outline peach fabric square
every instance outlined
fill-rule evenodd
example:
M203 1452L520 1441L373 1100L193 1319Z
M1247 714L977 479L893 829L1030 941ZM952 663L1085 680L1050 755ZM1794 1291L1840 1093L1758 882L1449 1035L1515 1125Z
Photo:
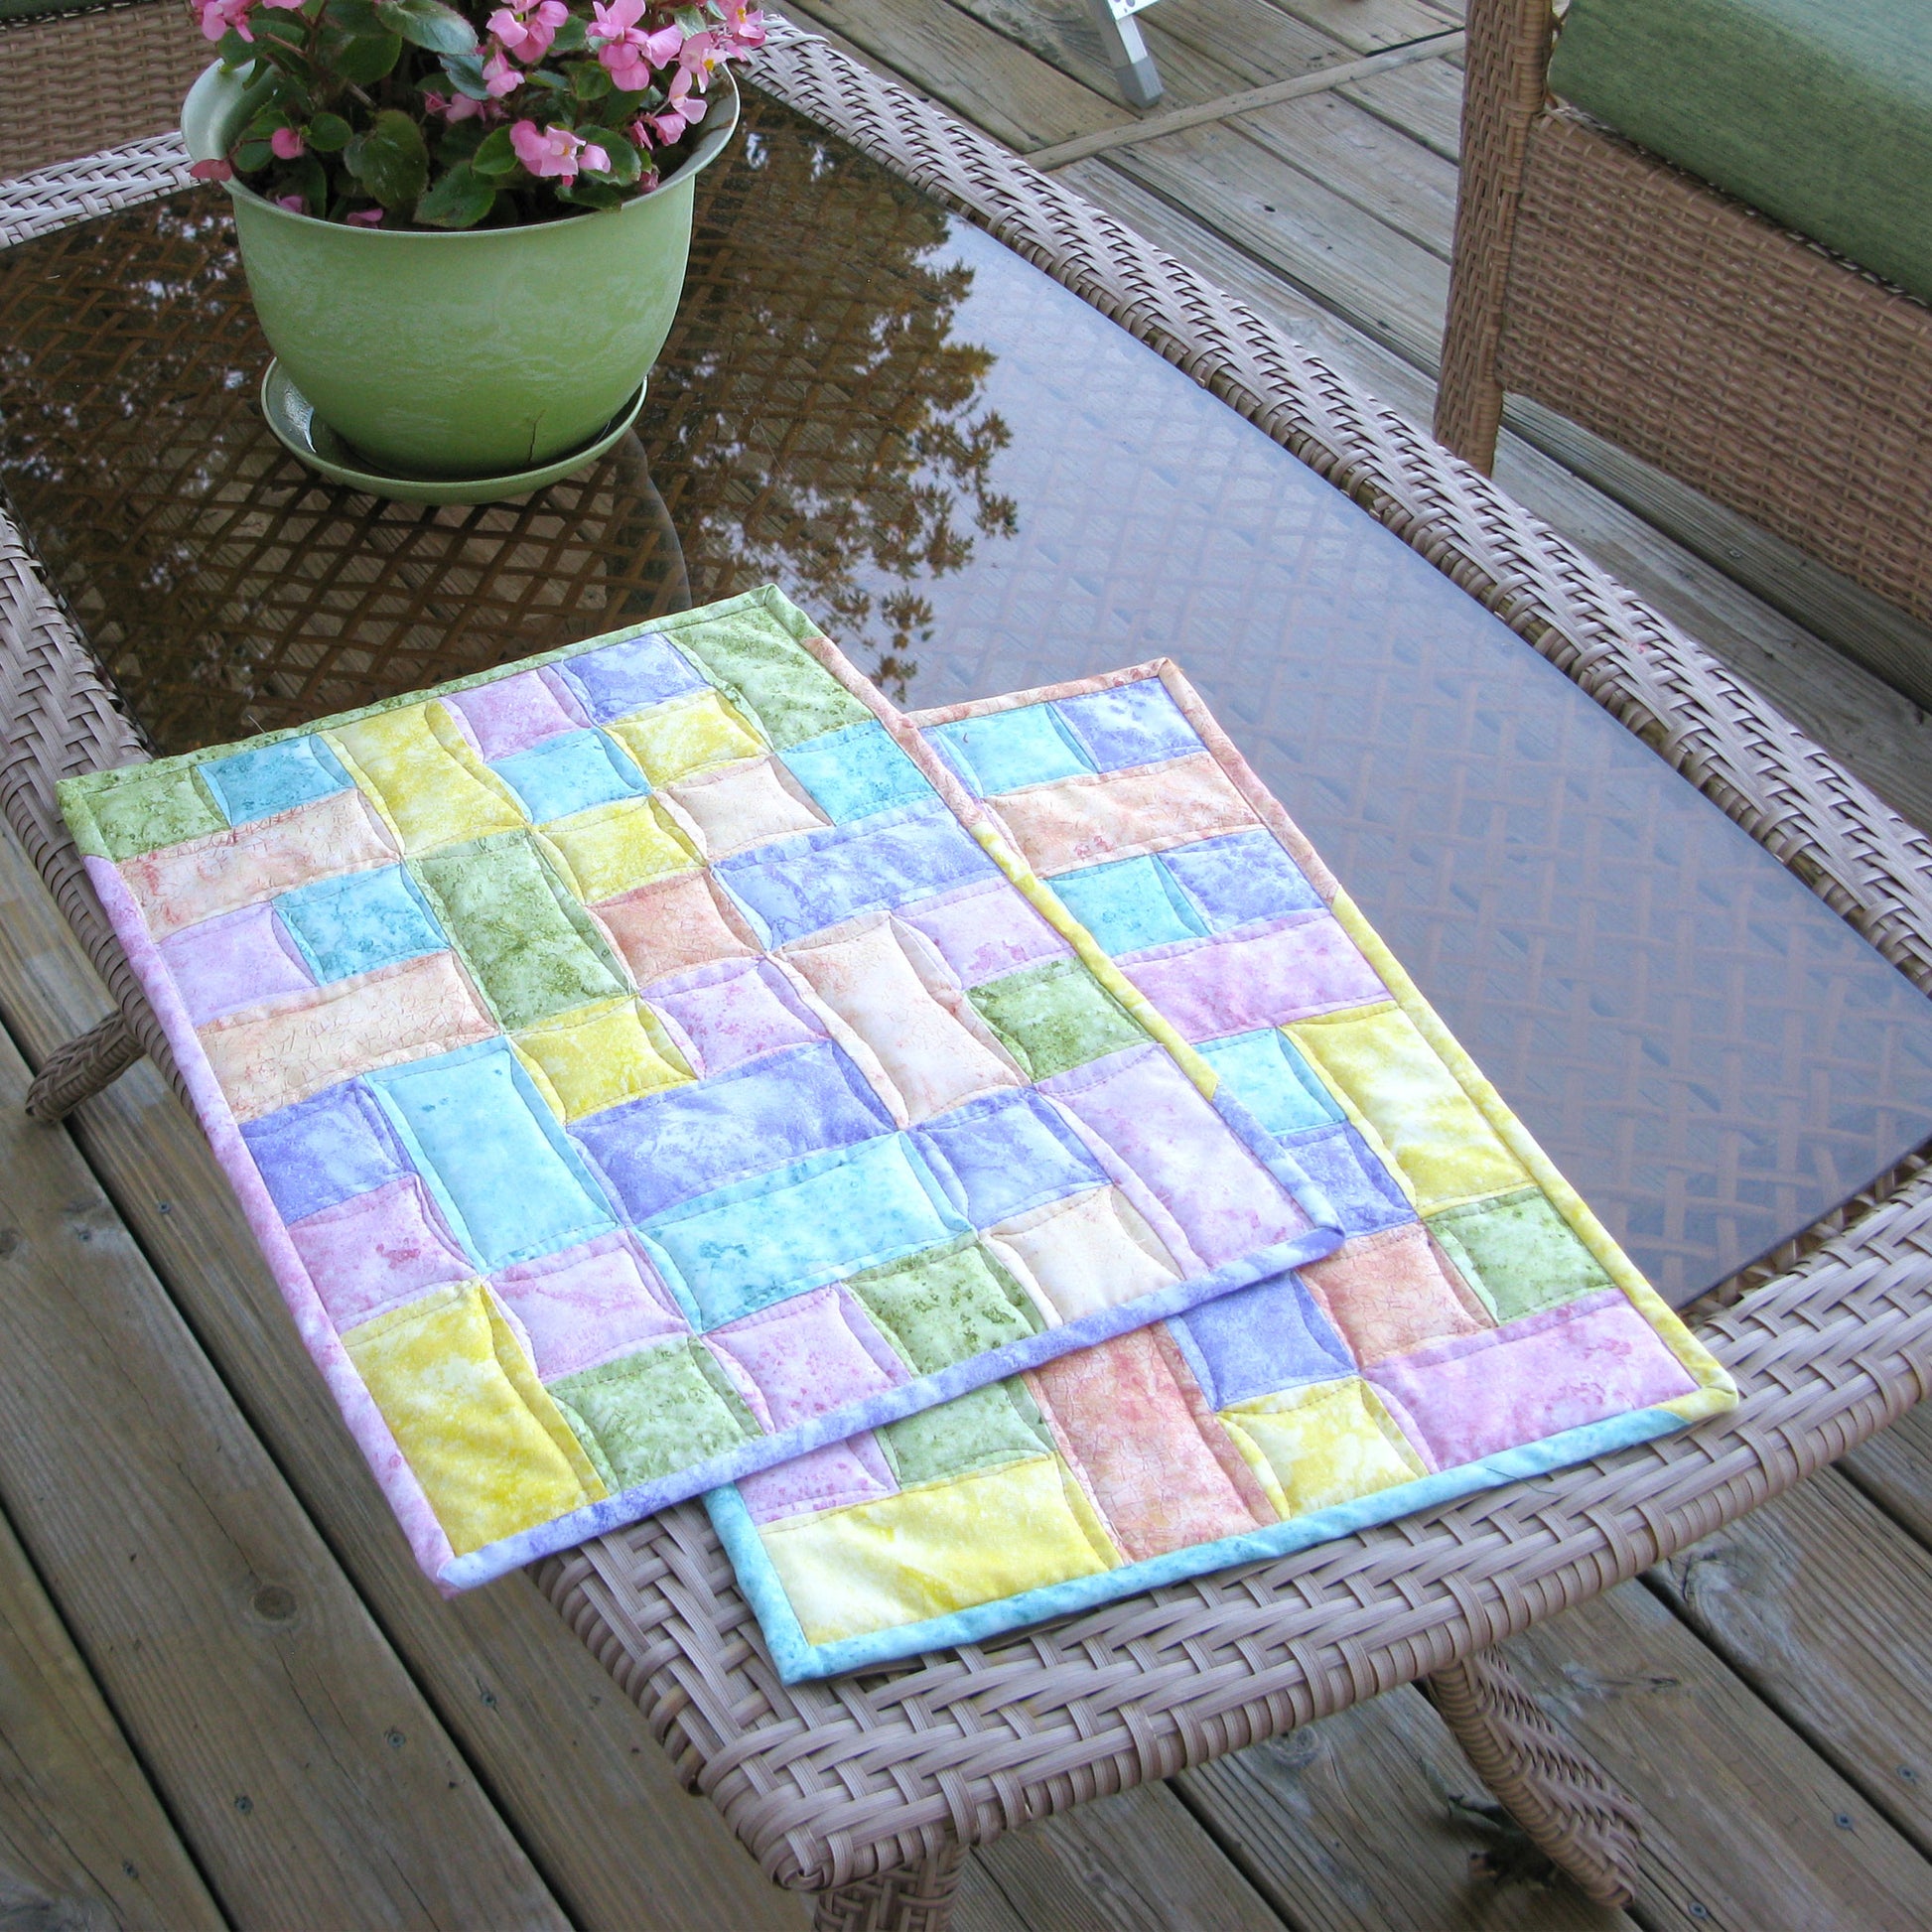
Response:
M794 833L819 830L830 821L786 784L775 759L766 758L728 766L675 786L668 795L699 829L706 857L714 861Z
M735 909L730 907L706 873L693 871L662 878L590 908L643 989L656 980L719 959L755 956L760 949Z
M991 1231L986 1239L998 1256L1045 1302L1041 1312L1063 1321L1132 1300L1177 1281L1180 1274L1145 1221L1114 1187L1103 1187L1043 1206Z
M1334 1254L1302 1270L1302 1278L1364 1366L1439 1340L1477 1333L1494 1325L1492 1318L1453 1272L1422 1223L1407 1224L1353 1239Z
M1215 759L1203 753L1172 762L1053 782L1003 795L990 802L1035 870L1045 877L1119 857L1166 849L1255 827L1260 822Z

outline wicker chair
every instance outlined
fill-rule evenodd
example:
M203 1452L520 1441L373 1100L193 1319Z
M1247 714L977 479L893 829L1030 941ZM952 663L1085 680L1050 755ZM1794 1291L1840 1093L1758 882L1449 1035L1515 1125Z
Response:
M1551 0L1469 0L1460 189L1450 298L1435 426L1438 439L1477 469L1490 471L1506 390L1532 398L1724 503L1921 621L1932 620L1932 308L1553 99L1546 84L1555 32Z
M1270 1562L879 1672L790 1688L781 1684L703 1508L688 1503L537 1566L536 1583L645 1715L687 1783L717 1804L770 1878L818 1894L820 1932L941 1932L966 1848L1047 1815L1259 1741L1404 1683L1421 1681L1486 1782L1536 1841L1600 1901L1629 1901L1638 1828L1630 1803L1557 1734L1490 1646L1634 1575L1783 1490L1902 1414L1932 1382L1932 1170L1914 1158L1735 1283L1702 1332L1745 1392L1738 1410L1695 1430ZM1745 686L1474 473L1243 307L1049 177L812 38L775 30L754 80L995 234L1193 376L1415 547L1668 759L1921 987L1932 988L1932 847ZM56 1118L147 1051L172 1073L165 1042L92 893L53 795L60 776L139 760L147 752L10 523L0 515L0 805L91 956L119 1011L42 1066L31 1106ZM169 192L187 179L179 143L148 139L0 188L0 247L88 212Z

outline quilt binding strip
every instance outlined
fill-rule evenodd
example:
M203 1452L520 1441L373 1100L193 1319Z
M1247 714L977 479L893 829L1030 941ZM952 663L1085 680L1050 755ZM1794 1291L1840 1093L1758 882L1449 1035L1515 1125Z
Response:
M735 1487L720 1487L704 1500L783 1681L795 1683L877 1668L939 1649L969 1644L1217 1571L1274 1559L1483 1491L1635 1447L1733 1408L1739 1398L1734 1381L1645 1279L1494 1088L1173 661L1159 660L1024 692L882 717L907 754L920 750L939 767L934 783L989 850L1008 853L1017 885L1048 918L1071 920L1048 883L1038 878L943 759L933 759L923 735L938 726L1158 680L1250 810L1297 864L1419 1033L1572 1231L1695 1383L1693 1392L1583 1425L1302 1515L1208 1542L1197 1543L919 1620L820 1642L808 1638L758 1526Z
M167 1036L214 1156L228 1178L307 1349L412 1545L418 1564L445 1594L453 1594L748 1475L954 1399L1056 1357L1149 1324L1334 1251L1343 1238L1320 1188L1283 1155L1207 1065L1039 881L886 698L776 586L767 586L310 723L134 766L144 772L191 766L236 751L256 751L573 659L636 636L666 637L759 609L883 726L996 867L1210 1103L1222 1122L1303 1210L1311 1227L1292 1241L1273 1244L1126 1303L1097 1310L837 1408L453 1557L428 1496L346 1350L271 1195L141 908L106 852L88 803L89 789L116 774L96 773L61 781L60 798L98 897ZM694 667L715 690L719 678L699 658Z

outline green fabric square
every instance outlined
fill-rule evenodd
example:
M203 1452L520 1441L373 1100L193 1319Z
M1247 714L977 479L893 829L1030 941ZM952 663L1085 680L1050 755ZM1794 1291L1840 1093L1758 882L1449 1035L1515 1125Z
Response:
M891 1343L917 1373L930 1373L1036 1332L1042 1325L1029 1298L996 1259L970 1237L850 1278L847 1285Z
M1149 1035L1079 960L1059 958L1033 965L970 989L968 998L1033 1080L1042 1080L1126 1047L1146 1043Z
M678 646L699 659L712 676L744 701L762 724L774 747L781 751L819 735L869 719L874 715L794 639L768 611L753 605L699 624L672 629Z
M1498 1320L1503 1322L1609 1288L1615 1285L1542 1192L1533 1188L1451 1208L1428 1218L1428 1226L1475 1290L1489 1304Z
M86 784L84 795L105 857L117 862L166 846L228 830L228 822L192 764L149 764L97 776Z
M958 1476L1050 1452L1054 1446L1036 1407L1018 1380L984 1388L884 1427L877 1434L902 1487Z
M586 1450L615 1489L630 1487L679 1470L760 1433L756 1422L707 1351L696 1340L681 1340L649 1348L563 1378L547 1386L585 1444Z
M629 989L591 920L547 864L526 832L497 833L412 861L412 870L431 898L438 915L500 1025L510 1033L589 1001L621 995Z

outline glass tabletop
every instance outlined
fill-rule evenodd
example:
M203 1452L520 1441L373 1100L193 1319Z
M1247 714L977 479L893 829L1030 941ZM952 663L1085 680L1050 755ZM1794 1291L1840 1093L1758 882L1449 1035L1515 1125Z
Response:
M203 189L78 224L0 254L0 487L53 582L159 752L177 752L313 719L772 581L801 603L899 703L930 706L1173 655L1533 1132L1661 1290L1680 1305L1798 1230L1932 1135L1932 1007L1760 848L1556 671L1388 532L1250 425L1035 269L810 124L753 93L735 156L702 180L686 297L634 432L585 474L514 504L437 510L383 503L321 483L273 442L255 400L268 351L252 319L220 191Z

